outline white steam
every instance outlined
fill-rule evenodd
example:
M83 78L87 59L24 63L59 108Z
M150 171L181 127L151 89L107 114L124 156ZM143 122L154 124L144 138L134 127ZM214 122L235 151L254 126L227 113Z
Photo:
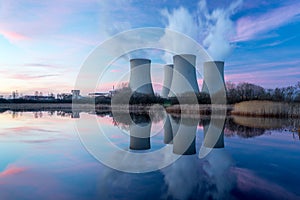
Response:
M196 40L198 35L198 30L194 27L197 27L197 22L196 22L194 17L190 14L188 10L183 7L178 7L180 8L176 9L171 12L165 9L161 13L167 20L167 24L165 28L182 33L183 33L195 40ZM192 53L190 48L187 44L182 43L182 41L179 41L178 38L174 38L174 35L166 33L163 36L160 41L163 46L172 46L176 53ZM173 55L169 53L166 52L163 57L164 61L167 63L172 63L173 61Z
M201 0L198 4L197 12L193 13L189 12L186 8L181 7L170 12L163 10L162 14L167 20L166 28L180 32L185 34L192 38L204 46L204 47L209 53L213 60L224 60L232 51L235 45L230 42L230 38L234 37L235 31L235 25L231 19L231 17L234 13L237 8L242 4L242 0L238 0L229 5L227 8L217 8L211 11L208 9L207 5L206 0ZM179 46L188 53L188 48L184 44L180 44L180 41L172 41L175 43L179 43L178 47ZM171 60L164 59L168 62Z

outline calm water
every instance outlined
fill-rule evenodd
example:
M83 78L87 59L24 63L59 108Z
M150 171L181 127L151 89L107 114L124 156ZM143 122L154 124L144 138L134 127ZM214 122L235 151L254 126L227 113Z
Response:
M13 112L7 111L0 114L0 199L96 199L249 199L300 199L299 181L300 177L300 145L299 134L291 130L299 126L299 122L295 120L276 120L237 118L238 119L227 118L224 131L214 144L208 139L214 134L207 131L209 120L181 119L169 116L169 127L165 123L167 119L162 117L151 118L143 116L134 116L133 121L141 126L137 127L121 116L101 115L85 113L45 112ZM146 173L127 173L108 167L97 160L97 155L91 155L87 150L92 152L99 151L99 155L104 154L110 159L112 164L130 170L135 166L140 166L147 170L149 166L159 166L167 159L176 157L177 161L164 168ZM154 153L150 159L131 159L116 152L111 152L99 135L99 126L116 148L123 151L140 155ZM169 131L180 124L183 128L178 129L179 138L172 140L173 136ZM211 151L207 155L201 157L200 152L201 146ZM144 138L133 138L133 132L143 133ZM155 154L159 149L167 149L163 154ZM78 135L77 124L79 120L82 126ZM93 120L97 121L98 127L93 126Z

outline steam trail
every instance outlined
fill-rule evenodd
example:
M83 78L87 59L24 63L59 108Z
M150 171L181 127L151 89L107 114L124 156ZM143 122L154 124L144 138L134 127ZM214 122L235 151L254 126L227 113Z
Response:
M214 61L215 60L223 60L228 57L234 48L234 44L231 43L230 40L235 34L235 25L231 19L231 17L235 12L238 7L242 4L242 0L238 0L229 5L227 8L217 8L211 11L208 9L207 5L206 0L201 0L198 4L197 12L191 13L185 7L180 7L170 12L163 10L162 15L167 21L165 28L171 29L185 34L197 41L204 46ZM183 44L179 44L180 48L187 51L188 54L188 47ZM169 58L164 57L166 62L170 62ZM172 41L175 43L180 43L180 41Z

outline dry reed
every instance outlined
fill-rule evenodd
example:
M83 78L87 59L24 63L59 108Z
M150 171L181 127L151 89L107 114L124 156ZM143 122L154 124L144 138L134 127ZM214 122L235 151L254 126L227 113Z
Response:
M243 102L235 104L233 109L230 114L237 115L247 116L264 117L289 117L293 118L300 117L300 104L298 103L285 103L281 102L263 101L245 101L247 102Z

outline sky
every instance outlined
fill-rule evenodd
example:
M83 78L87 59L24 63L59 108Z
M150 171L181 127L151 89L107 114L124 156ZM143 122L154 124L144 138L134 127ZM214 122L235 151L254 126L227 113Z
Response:
M68 0L64 1L56 0L48 1L26 0L1 0L0 5L0 95L7 95L16 90L23 94L32 94L36 91L40 91L44 94L68 92L73 89L79 72L85 60L96 47L108 39L121 32L137 28L152 27L167 28L187 35L204 47L214 60L225 60L225 80L236 83L243 82L255 83L266 88L282 87L296 84L300 79L300 2L296 0L281 1L277 0L231 0L215 1L195 0L184 1L176 0L150 0L146 1L136 0ZM100 92L109 90L116 85L116 81L128 73L129 67L128 59L119 58L111 66L96 90ZM152 68L152 79L158 83L162 82L162 65L171 60L167 53L148 49L144 56L154 60Z

